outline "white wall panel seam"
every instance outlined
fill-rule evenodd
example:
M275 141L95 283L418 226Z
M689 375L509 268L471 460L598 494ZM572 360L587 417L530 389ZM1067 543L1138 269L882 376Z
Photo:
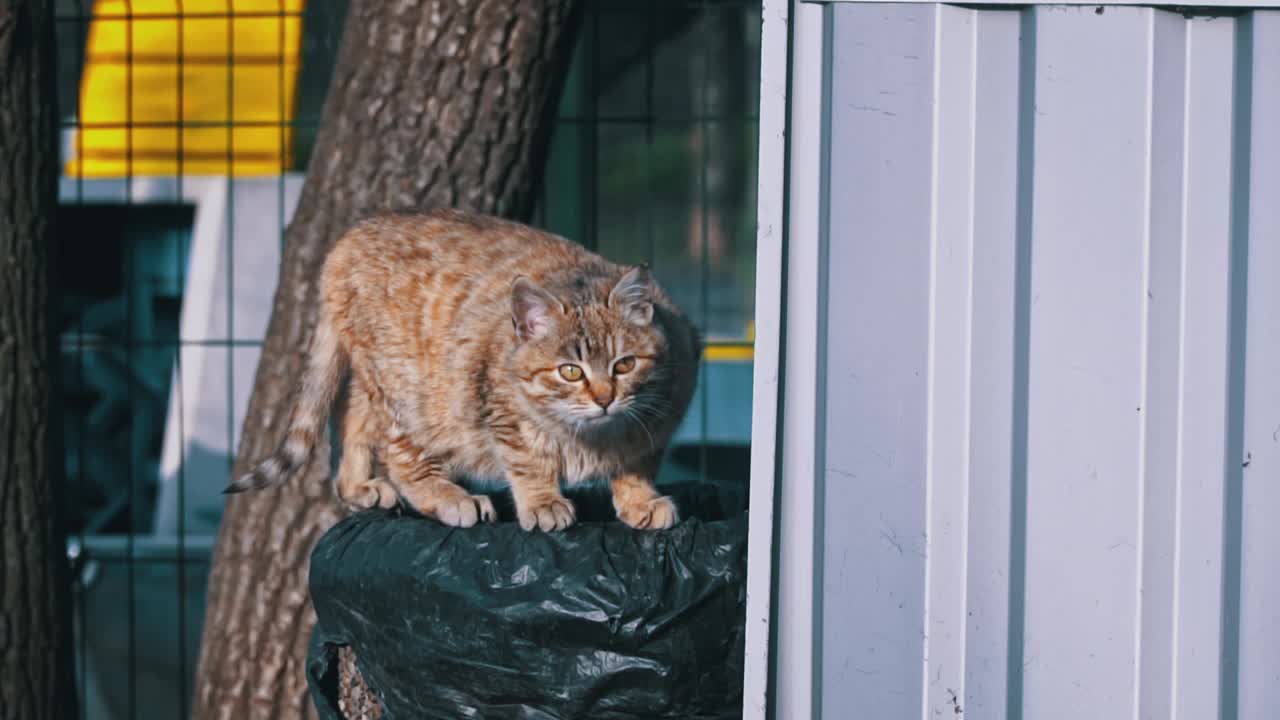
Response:
M927 550L925 560L925 634L922 656L922 714L927 719L962 708L965 691L966 608L968 537L970 383L972 282L976 76L976 15L974 10L938 5L934 15L931 152L928 368L927 372L926 485Z
M969 475L965 569L965 692L962 710L971 717L1001 717L1008 706L1008 620L1011 513L1010 509L1014 338L1015 259L1017 243L1017 170L1020 14L975 12L977 61L973 74L975 91L973 107L974 155L972 186L973 212L970 307L969 416L966 420Z
M1177 337L1176 437L1174 451L1174 507L1172 565L1172 607L1170 687L1169 707L1172 719L1177 717L1178 687L1180 649L1181 579L1181 552L1183 529L1183 462L1185 443L1185 401L1187 344L1186 325L1187 305L1188 205L1190 200L1189 155L1190 136L1192 41L1191 24L1187 22L1184 27L1182 150L1179 255L1179 291Z
M1141 326L1139 370L1139 410L1149 405L1147 400L1150 335L1150 273L1152 234L1152 181L1154 76L1155 72L1155 13L1148 9L1146 27L1146 57L1145 140L1145 184L1143 194L1143 215L1144 227L1140 308ZM1139 411L1138 468L1138 495L1135 539L1136 549L1134 646L1134 679L1132 691L1132 714L1135 720L1139 720L1142 679L1142 659L1141 648L1143 608L1143 580L1144 574L1146 491L1148 453L1147 424Z
M755 328L752 404L752 428L748 542L747 606L745 625L743 720L766 720L768 713L770 619L774 569L772 564L775 535L774 491L779 462L777 438L783 419L779 417L779 377L781 326L784 304L782 275L784 244L786 140L789 28L789 0L763 0L761 11L761 48L757 208Z
M1152 132L1151 174L1152 200L1150 211L1151 244L1148 262L1148 324L1146 396L1140 411L1146 423L1142 544L1142 596L1140 664L1138 673L1140 717L1144 720L1164 719L1173 716L1172 659L1172 611L1174 518L1177 427L1180 307L1182 226L1186 99L1185 81L1187 20L1171 13L1155 12L1153 41Z
M1031 8L1019 11L1017 140L1014 266L1013 392L1010 457L1010 499L1008 627L1007 696L1005 711L1010 720L1022 720L1025 709L1025 674L1029 661L1026 650L1028 550L1029 434L1031 340L1035 212L1038 72L1038 12Z
M936 458L934 445L937 420L936 416L937 288L937 251L939 190L938 186L941 100L941 62L942 50L941 35L943 31L942 5L933 5L934 21L932 44L932 106L930 136L930 171L931 181L929 203L929 260L927 352L925 465L925 511L927 535L925 546L924 615L921 660L921 713L923 718L928 718L932 699L930 657L933 641L932 594L937 552L937 529L934 524L934 494L936 487Z
M824 715L824 675L821 671L825 649L824 619L827 600L824 590L826 579L826 511L827 437L829 426L827 407L829 318L830 312L830 254L831 154L820 150L831 146L831 125L830 119L834 53L832 10L824 6L821 21L820 45L822 49L821 98L818 151L819 157L817 251L815 291L818 299L813 382L815 429L813 444L814 464L812 476L814 504L813 509L813 601L812 614L815 639L811 651L811 660L816 670L813 675L811 708L813 720L820 720Z
M775 714L781 720L811 717L817 700L814 691L820 669L814 662L816 621L813 610L817 602L818 554L814 543L817 463L815 440L817 430L816 384L819 294L819 219L825 210L820 203L820 143L821 113L813 109L822 107L823 7L797 4L791 21L793 62L789 127L790 136L786 285L784 397L781 401L785 424L781 439L781 486L778 528L777 608L773 615L777 624Z
M1247 393L1245 367L1248 324L1248 301L1252 156L1253 31L1252 14L1236 20L1232 88L1230 211L1229 308L1227 366L1227 417L1224 450L1223 524L1221 538L1223 547L1220 610L1219 713L1224 717L1238 717L1239 709L1241 577L1243 542L1241 523L1243 514L1244 415Z
M967 695L967 669L964 664L967 657L968 635L968 584L971 530L969 526L972 494L972 383L968 381L972 377L973 347L974 266L976 234L976 180L977 176L976 139L977 124L978 14L976 10L965 10L970 26L969 51L969 98L968 117L967 199L968 217L965 227L967 235L965 267L964 320L965 343L961 357L965 364L962 374L963 411L959 418L963 434L960 442L962 453L960 465L964 480L962 491L963 504L959 516L962 520L959 589L960 607L957 615L960 638L960 665L958 687L952 698L954 714L963 714L962 702Z

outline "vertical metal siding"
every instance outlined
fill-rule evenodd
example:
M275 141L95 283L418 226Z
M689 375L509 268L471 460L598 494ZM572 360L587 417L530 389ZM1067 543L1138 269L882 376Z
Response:
M820 236L790 237L790 254L815 243L825 257L826 320L816 329L819 379L825 382L815 445L820 538L815 692L824 717L1017 717L1254 718L1272 715L1280 695L1280 414L1280 10L1193 18L1153 8L1041 6L1021 9L836 3L826 9L825 93L806 95L792 117L822 111L825 162ZM796 62L795 78L824 70ZM814 289L790 287L790 306ZM783 475L783 491L807 479ZM797 419L784 416L783 444Z
M905 718L921 703L922 681L920 662L925 606L926 453L909 450L925 439L929 301L932 174L932 83L933 6L922 5L898 8L834 7L829 112L828 323L826 369L825 457L817 465L824 480L824 518L821 707L829 717L848 716L855 708L877 718ZM894 21L879 21L886 10Z

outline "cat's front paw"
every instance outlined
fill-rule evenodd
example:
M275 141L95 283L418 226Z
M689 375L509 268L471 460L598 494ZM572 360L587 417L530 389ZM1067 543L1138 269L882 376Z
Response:
M647 529L654 530L672 528L679 520L678 511L674 502L670 497L662 496L646 500L639 500L623 503L618 503L616 507L618 518L634 529Z
M438 503L430 514L443 524L453 527L471 528L479 521L492 522L498 517L490 498L483 495L470 495L463 492L459 497L446 499Z
M363 481L351 483L339 483L338 489L340 498L351 513L376 507L386 509L394 507L398 501L398 494L393 486L386 480L377 476Z
M576 512L571 502L562 496L553 495L521 504L517 509L517 515L520 526L527 531L531 531L536 527L546 532L564 530L575 522Z

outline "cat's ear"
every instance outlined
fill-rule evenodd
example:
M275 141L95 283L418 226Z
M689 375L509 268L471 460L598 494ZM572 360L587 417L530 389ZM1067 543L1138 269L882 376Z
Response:
M523 341L541 338L550 333L554 322L553 313L558 303L549 293L526 276L519 276L513 283L511 291L511 317L517 336Z
M631 269L620 279L611 292L608 301L609 306L619 308L627 322L642 326L649 325L652 321L654 313L653 301L654 289L653 280L647 265L641 265Z

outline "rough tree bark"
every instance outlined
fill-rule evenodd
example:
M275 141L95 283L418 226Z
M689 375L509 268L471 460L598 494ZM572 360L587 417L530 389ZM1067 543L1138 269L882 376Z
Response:
M376 211L449 206L523 219L532 211L550 123L580 12L578 0L365 0L351 5L313 156L295 215L288 229L278 288L233 474L237 475L272 451L281 440L316 318L319 271L327 249L356 219ZM307 594L308 556L316 541L342 514L329 489L329 447L324 442L307 465L283 488L230 497L214 554L193 718L294 718L312 714L302 667L314 616Z
M69 579L65 562L65 547L58 520L61 458L51 417L51 398L57 357L52 339L50 275L58 170L52 3L42 0L0 0L0 565L0 718L34 720L73 716L75 709L75 689L71 666Z

